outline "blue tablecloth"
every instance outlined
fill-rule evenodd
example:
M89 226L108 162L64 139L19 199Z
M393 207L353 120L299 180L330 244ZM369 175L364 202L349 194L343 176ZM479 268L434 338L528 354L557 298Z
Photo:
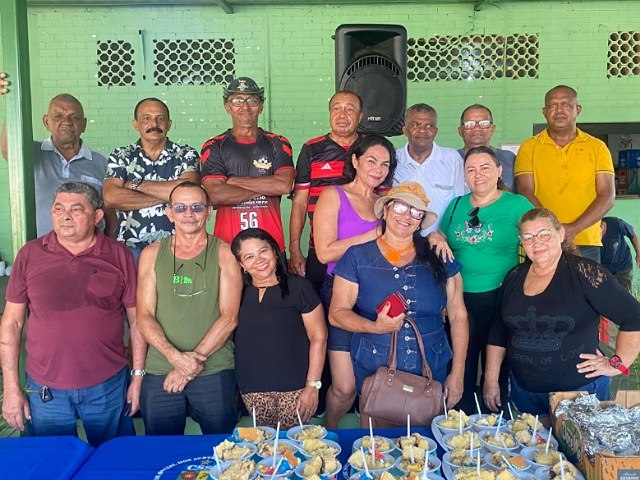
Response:
M45 478L49 480L69 480L96 449L75 437L67 436L65 437L34 437L12 438L0 438L0 479L34 479Z
M226 438L226 435L192 435L194 436L136 437L120 437L107 442L98 448L92 456L75 475L73 480L102 480L106 479L121 480L153 479L160 480L177 480L182 472L191 469L197 473L198 468L211 464L212 448ZM356 439L368 433L368 430L358 429L343 429L334 431L342 448L339 458L343 465L351 452L351 446ZM406 434L406 429L398 428L396 429L374 429L374 433L391 438L395 438ZM416 428L411 430L433 438L430 428Z

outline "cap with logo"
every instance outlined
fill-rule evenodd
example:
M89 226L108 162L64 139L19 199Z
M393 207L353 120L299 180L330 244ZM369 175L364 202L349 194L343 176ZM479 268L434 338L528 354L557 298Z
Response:
M227 87L223 89L223 98L225 102L231 94L252 94L260 97L261 101L264 101L264 88L259 87L253 79L248 77L238 77L230 82Z

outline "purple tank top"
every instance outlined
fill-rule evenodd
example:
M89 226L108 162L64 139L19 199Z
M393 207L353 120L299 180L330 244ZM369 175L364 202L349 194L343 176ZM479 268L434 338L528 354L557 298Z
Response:
M340 205L338 215L338 219L337 240L348 238L370 231L378 226L379 220L370 221L362 219L351 204L345 191L340 186L335 186L340 196ZM327 273L331 274L337 262L327 262Z

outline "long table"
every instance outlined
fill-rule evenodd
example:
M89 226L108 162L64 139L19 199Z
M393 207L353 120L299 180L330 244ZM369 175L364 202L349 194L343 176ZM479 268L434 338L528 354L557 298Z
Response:
M225 439L228 435L192 435L194 436L134 437L120 437L107 442L98 448L74 476L74 480L134 480L138 479L159 480L175 480L182 478L196 480L198 471L212 465L212 448ZM339 459L343 465L350 454L353 441L369 433L366 429L343 429L329 432L336 435L342 449ZM406 434L406 429L398 428L396 429L374 429L374 433L391 438L395 438ZM412 428L412 430L433 438L430 428ZM194 472L193 475L181 476L182 472Z
M34 479L45 478L49 480L68 480L77 472L88 458L94 453L95 449L77 438L69 436L63 437L34 437L12 438L0 438L0 479Z

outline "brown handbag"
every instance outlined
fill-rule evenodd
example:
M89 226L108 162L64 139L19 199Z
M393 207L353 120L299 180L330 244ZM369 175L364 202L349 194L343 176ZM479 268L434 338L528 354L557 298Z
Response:
M379 367L375 374L366 378L363 384L361 395L364 405L363 414L397 426L406 425L407 415L411 415L411 424L417 426L429 426L434 418L440 413L443 407L443 391L442 384L434 380L427 361L420 332L412 319L405 317L405 321L411 325L415 333L422 360L422 376L397 370L397 331L392 334L388 365Z

